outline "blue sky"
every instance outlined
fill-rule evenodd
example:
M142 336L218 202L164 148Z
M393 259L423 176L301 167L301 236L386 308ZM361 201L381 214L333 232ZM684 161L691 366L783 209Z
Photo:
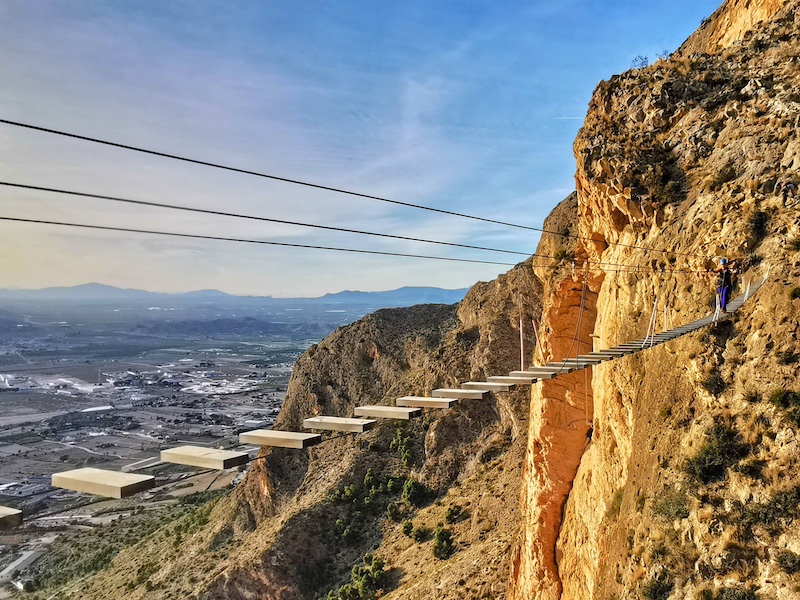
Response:
M419 204L528 225L540 225L552 207L573 189L572 145L596 83L628 68L635 56L675 50L718 5L718 1L684 0L649 2L414 0L394 3L357 1L184 1L0 0L0 117ZM168 292L215 288L233 293L304 297L348 289L379 290L409 285L465 287L505 271L507 267L367 256L209 241L185 240L0 222L0 271L6 275L3 287L39 287L97 282ZM194 166L0 125L0 180L107 194L533 253L538 239L530 233ZM0 216L46 219L212 235L504 261L501 255L144 208L0 188Z

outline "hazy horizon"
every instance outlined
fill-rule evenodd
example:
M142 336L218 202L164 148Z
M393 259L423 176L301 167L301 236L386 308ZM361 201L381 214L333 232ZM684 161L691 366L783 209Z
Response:
M552 208L574 189L572 145L597 82L629 68L634 57L674 50L717 6L719 1L601 4L580 0L549 4L410 1L400 4L253 2L222 5L214 2L125 2L119 0L0 2L0 118L432 207L538 227ZM67 286L97 279L114 286L166 290L213 288L241 295L314 296L341 289L388 289L404 286L465 287L507 271L507 266L456 263L84 230L0 221L0 265L8 285L25 288ZM535 232L478 222L197 166L0 124L0 181L48 187L502 249L531 255L539 239ZM522 257L128 205L0 186L1 216L371 250L517 263Z

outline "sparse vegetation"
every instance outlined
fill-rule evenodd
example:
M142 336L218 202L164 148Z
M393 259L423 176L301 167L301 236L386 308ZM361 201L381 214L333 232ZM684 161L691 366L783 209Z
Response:
M753 458L739 464L734 467L734 470L753 479L761 479L765 465L766 467L766 461L754 458Z
M395 432L395 436L390 443L390 450L397 452L404 467L409 468L413 461L412 449L413 447L413 437L410 432L407 432L402 425L398 425Z
M418 507L424 506L427 503L435 496L434 492L417 480L409 479L405 481L401 498L401 501L411 506Z
M663 574L659 576L654 577L645 583L641 589L643 600L667 600L674 586L673 582L669 580L667 576Z
M384 591L388 581L387 573L384 561L380 558L371 554L366 554L362 560L362 564L354 566L351 572L351 581L335 591L328 592L327 600L372 600L378 597L380 592Z
M453 553L455 549L451 531L440 524L437 527L434 533L433 550L434 557L444 560L450 557Z
M615 519L619 514L623 498L623 493L622 489L616 491L606 511L606 515L605 515L607 519Z
M430 538L431 532L430 528L424 525L418 525L411 530L409 537L416 542L421 543L428 540Z
M574 252L570 250L563 248L559 248L554 255L554 259L558 262L566 261L567 262L572 262L574 259Z
M787 418L795 424L800 424L800 394L794 391L779 388L773 391L770 395L769 399L772 404L785 410Z
M452 524L459 520L459 519L462 514L462 508L456 505L452 505L447 508L445 512L445 521Z
M776 559L779 566L788 574L794 574L800 572L800 555L787 549L788 550L782 550L777 553Z
M746 505L739 503L735 504L734 518L739 525L742 537L748 539L752 537L753 527L762 527L768 532L774 535L779 534L785 526L793 522L800 514L800 486L796 486L777 493L769 500L763 503L751 503Z
M688 499L684 492L676 490L668 490L654 503L653 512L669 521L685 518L689 516Z
M708 392L716 396L724 392L727 386L724 380L719 372L715 370L709 374L703 379L700 381L700 385Z
M734 429L718 421L706 432L706 439L699 451L695 456L686 461L684 470L688 475L704 484L710 483L724 478L728 467L733 465L746 456L749 450L747 446L743 444L739 435Z
M748 590L737 588L722 588L714 592L711 590L703 590L700 594L700 600L758 600L758 596L752 590Z
M749 229L751 234L756 241L760 240L767 234L767 228L770 218L766 212L760 211L756 211L751 217L748 223Z

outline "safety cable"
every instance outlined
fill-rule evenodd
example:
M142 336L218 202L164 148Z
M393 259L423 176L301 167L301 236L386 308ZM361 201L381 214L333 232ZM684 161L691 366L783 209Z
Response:
M297 248L314 249L376 255L470 263L510 266L515 264L492 261L423 255L382 251L323 246L238 238L169 232L107 226L63 222L47 220L29 219L0 216L0 221L7 221L36 224L41 224L109 231L159 235L183 238L237 242Z
M599 241L588 237L548 230L543 228L518 224L446 210L349 190L265 173L197 159L190 158L168 153L58 130L1 118L0 124L8 125L113 147L189 163L263 178L290 184L312 188L412 208L488 223L526 230L552 234L575 239L594 242ZM681 252L650 248L633 244L605 241L605 244L666 254L690 256L697 258L709 258L704 256Z
M531 256L530 252L515 251L477 246L374 232L293 221L207 209L132 199L106 195L81 192L70 190L29 185L0 181L0 185L9 187L69 195L110 201L135 205L169 209L219 216L231 217L280 224L371 236L417 242L442 245L462 248L526 256Z

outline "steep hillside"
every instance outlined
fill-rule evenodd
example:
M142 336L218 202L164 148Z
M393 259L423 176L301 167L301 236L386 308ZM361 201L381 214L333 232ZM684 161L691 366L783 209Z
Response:
M121 553L108 569L85 584L81 598L237 598L316 599L349 581L351 568L374 551L387 563L387 598L479 598L502 593L508 577L509 553L516 529L521 456L527 424L527 394L520 390L485 401L467 401L448 411L427 411L423 420L399 426L388 422L363 436L336 436L308 451L266 450L250 468L245 482L202 514L165 528L152 538ZM507 371L520 365L518 322L522 311L527 349L535 346L531 318L539 318L541 286L528 261L493 282L476 284L458 306L430 305L381 310L337 331L305 353L295 367L276 428L299 429L304 418L320 414L350 416L355 406L366 404L393 404L396 397L412 394L427 395L432 389ZM447 560L433 556L434 531L441 522L452 536L454 555ZM573 197L555 214L563 228L576 206ZM411 521L416 541L403 533L402 522ZM448 591L435 591L446 583Z
M512 598L518 600L785 600L800 595L800 383L797 379L800 360L800 202L784 207L775 186L788 178L800 183L800 41L800 0L729 0L670 58L599 84L575 146L577 191L550 215L537 253L557 259L531 259L494 281L475 285L458 306L431 305L380 311L334 333L299 359L277 427L297 429L305 416L350 415L357 404L392 403L394 398L510 370L519 364L519 313L525 325L525 362L557 359L643 336L655 309L658 327L688 322L714 309L713 270L724 255L738 266L742 283L769 275L766 285L738 312L720 324L633 356L480 401L469 401L400 427L390 424L357 438L339 435L306 452L265 450L236 491L117 556L108 570L87 581L80 598L317 599L350 581L364 588L377 576L382 597L394 599ZM530 319L540 320L541 347L535 345ZM336 598L357 597L352 588Z
M664 310L676 325L713 309L712 278L697 271L714 268L719 256L735 260L742 270L742 282L770 273L768 284L730 322L635 356L594 368L589 382L563 378L534 387L523 491L523 532L516 550L509 597L531 599L645 598L650 599L797 598L799 551L797 467L798 359L800 236L797 205L784 208L775 183L800 176L798 31L798 2L732 2L727 2L674 57L599 84L575 147L581 235L585 242L577 252L596 262L584 274L571 275L545 289L543 314L553 333L544 342L552 357L564 356L571 331L587 346L604 347L645 334L655 298L661 328ZM575 306L583 295L585 325L576 330Z

